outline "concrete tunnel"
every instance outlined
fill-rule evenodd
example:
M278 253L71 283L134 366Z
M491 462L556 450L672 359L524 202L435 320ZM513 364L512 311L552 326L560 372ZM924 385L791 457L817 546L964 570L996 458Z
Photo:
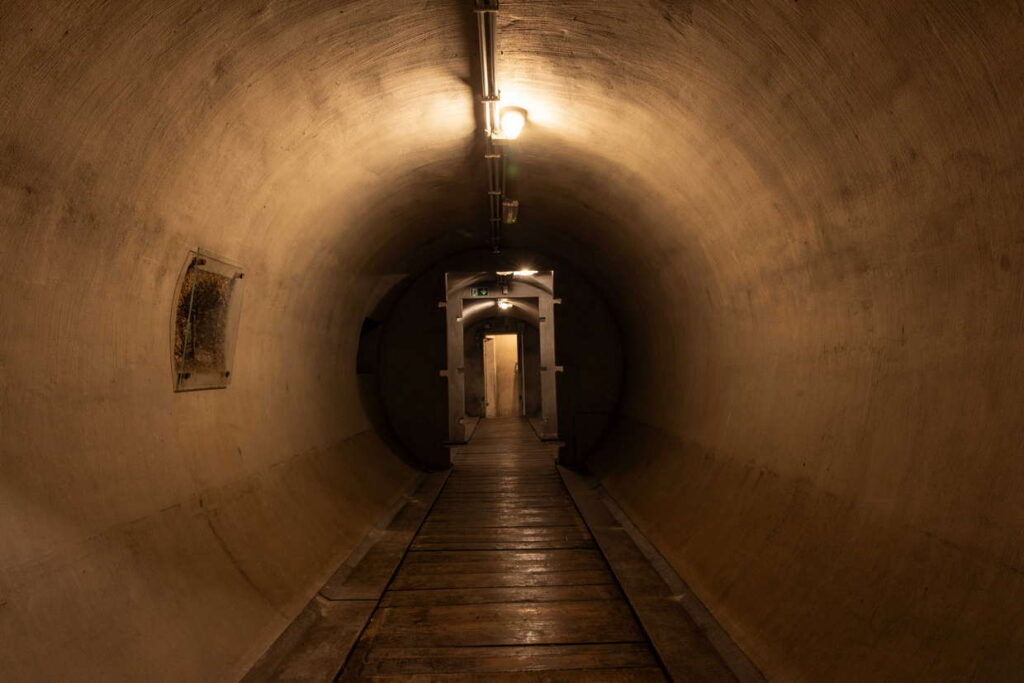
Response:
M503 0L498 18L500 96L530 113L517 149L521 219L503 233L507 249L571 273L606 310L617 340L591 335L592 352L621 358L621 380L605 400L608 428L581 461L769 681L1012 681L1024 672L1024 416L1024 202L1024 4L1016 0L872 2ZM356 366L364 320L377 316L386 330L389 299L451 262L487 264L485 187L476 109L476 36L472 3L449 0L32 2L0 1L0 282L0 667L6 680L236 680L244 675L336 568L387 515L425 466L387 436L387 412L370 408ZM181 265L197 246L245 265L246 286L230 388L177 394L170 385L169 322ZM422 388L387 385L384 397L442 395L441 360L421 364ZM433 291L425 286L423 320L444 329ZM585 345L564 361L567 378L588 357Z

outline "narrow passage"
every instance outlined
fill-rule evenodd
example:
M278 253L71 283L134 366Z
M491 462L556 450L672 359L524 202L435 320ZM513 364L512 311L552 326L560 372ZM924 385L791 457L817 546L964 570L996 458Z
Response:
M647 681L666 679L655 653L555 469L554 447L541 443L526 420L497 418L482 421L470 443L454 452L452 473L400 565L340 675L340 680L435 680L440 674L446 679Z

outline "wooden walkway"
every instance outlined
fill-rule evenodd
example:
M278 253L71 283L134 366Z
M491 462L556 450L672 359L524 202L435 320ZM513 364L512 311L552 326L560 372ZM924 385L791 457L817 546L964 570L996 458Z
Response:
M481 680L636 681L665 680L665 674L645 634L555 469L553 447L541 444L527 422L516 419L482 420L470 444L454 452L452 473L401 562L339 676L339 680Z

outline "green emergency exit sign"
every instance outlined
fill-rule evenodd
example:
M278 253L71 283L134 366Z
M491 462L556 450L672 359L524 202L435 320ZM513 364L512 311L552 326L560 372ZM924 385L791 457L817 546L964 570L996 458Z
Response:
M483 297L488 295L488 288L484 287L475 287L471 289L471 291L473 296L479 297Z

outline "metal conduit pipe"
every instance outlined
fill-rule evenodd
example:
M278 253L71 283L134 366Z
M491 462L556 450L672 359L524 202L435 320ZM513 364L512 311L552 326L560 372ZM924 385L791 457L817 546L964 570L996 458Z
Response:
M502 219L502 207L505 191L505 175L504 156L500 146L494 143L489 137L487 143L488 150L486 156L488 163L488 185L490 240L492 248L495 253L500 252L501 223Z
M498 0L478 0L475 9L477 16L481 74L481 100L484 112L484 130L486 141L485 159L487 160L489 217L489 238L492 249L497 254L500 250L502 207L505 190L505 178L503 153L500 147L495 144L494 138L498 133L499 122L497 108L500 96L496 83L495 69L496 35L496 16L498 9Z
M497 132L497 103L500 97L496 84L495 69L496 15L498 8L498 0L478 0L475 10L477 15L479 47L481 64L481 85L482 101L484 105L485 133L489 138Z

